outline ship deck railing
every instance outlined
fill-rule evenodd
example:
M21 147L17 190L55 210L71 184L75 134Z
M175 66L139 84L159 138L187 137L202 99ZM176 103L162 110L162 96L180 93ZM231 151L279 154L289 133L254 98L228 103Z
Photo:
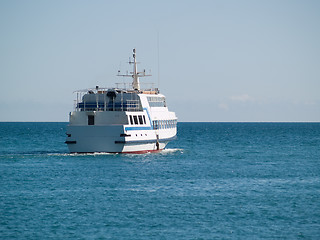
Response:
M75 100L74 106L74 110L77 111L142 111L142 108L139 100L127 100L123 102L78 102Z
M126 93L130 93L137 94L141 93L146 94L158 94L159 92L158 88L154 88L154 83L141 83L142 86L152 86L149 88L144 88L140 90L136 90L132 89L132 84L126 83L116 83L117 88L102 88L98 86L95 88L91 88L74 91L77 96L75 101L74 99L74 111L143 111L139 100L135 99L118 102L113 103L108 101L100 102L98 100L94 102L83 102L82 99L84 95L89 93L94 94L104 94L111 90L114 91ZM119 88L120 85L123 88Z

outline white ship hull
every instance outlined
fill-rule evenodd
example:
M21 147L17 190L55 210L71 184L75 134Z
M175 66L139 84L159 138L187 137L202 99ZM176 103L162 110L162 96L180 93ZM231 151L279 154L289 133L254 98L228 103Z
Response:
M174 139L176 135L176 130L173 130L168 133L152 130L142 130L132 131L124 137L120 137L125 133L125 127L121 125L116 126L68 126L67 131L70 137L68 137L66 142L71 153L95 153L99 152L114 153L143 153L160 151L165 148L169 141ZM163 136L157 139L157 134Z

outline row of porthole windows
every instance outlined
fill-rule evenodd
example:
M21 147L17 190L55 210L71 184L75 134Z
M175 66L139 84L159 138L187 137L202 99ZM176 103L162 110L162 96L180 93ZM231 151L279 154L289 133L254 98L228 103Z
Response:
M175 128L177 124L177 120L154 120L153 123L153 129L162 129Z
M146 124L146 120L144 115L129 115L130 124L133 125L141 125Z

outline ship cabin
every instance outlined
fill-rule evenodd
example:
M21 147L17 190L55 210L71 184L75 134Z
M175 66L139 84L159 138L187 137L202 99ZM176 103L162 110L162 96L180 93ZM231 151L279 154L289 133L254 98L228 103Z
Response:
M143 111L143 108L147 106L141 102L142 98L140 96L145 94L150 95L146 97L149 107L166 107L166 101L164 96L159 93L158 89L151 89L139 91L135 90L130 90L115 88L108 89L100 88L97 85L96 89L92 89L82 90L76 91L77 95L77 99L75 101L74 111L79 112L83 112L84 111L88 112L95 111L127 111L132 112Z
M172 113L168 113L168 110L165 96L159 93L159 89L137 90L131 90L116 88L99 88L98 86L94 89L89 89L76 91L77 95L74 106L74 111L70 115L70 125L117 125L141 125L150 126L154 129L160 129L175 128L177 121L175 115Z

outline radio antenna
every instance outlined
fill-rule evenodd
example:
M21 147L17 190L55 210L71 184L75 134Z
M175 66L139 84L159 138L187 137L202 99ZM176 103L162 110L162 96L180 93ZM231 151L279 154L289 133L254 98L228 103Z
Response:
M160 41L159 38L159 31L157 31L157 54L158 60L157 58L158 62L158 82L157 86L158 84L158 89L160 89L160 60L159 45L160 44L159 41Z

